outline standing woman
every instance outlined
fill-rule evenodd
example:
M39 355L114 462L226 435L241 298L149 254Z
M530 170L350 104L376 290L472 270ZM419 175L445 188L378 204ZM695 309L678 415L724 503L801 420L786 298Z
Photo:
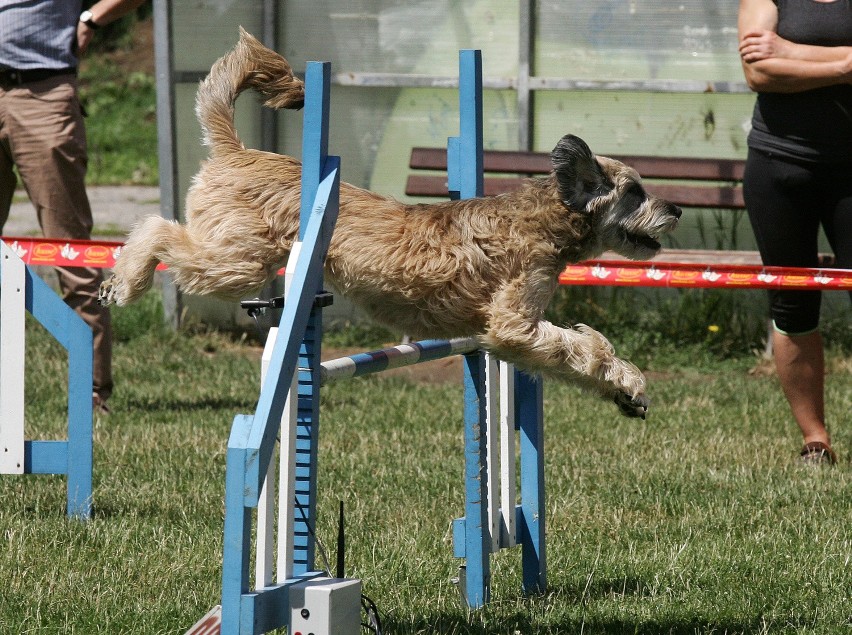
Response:
M837 268L852 268L852 0L740 0L738 22L739 50L747 84L758 94L752 120L744 182L745 201L764 265L799 267L818 267L818 229L821 224L834 251ZM836 460L824 416L824 364L822 339L819 331L820 291L770 291L774 356L780 383L804 438L801 459L809 464L834 464Z

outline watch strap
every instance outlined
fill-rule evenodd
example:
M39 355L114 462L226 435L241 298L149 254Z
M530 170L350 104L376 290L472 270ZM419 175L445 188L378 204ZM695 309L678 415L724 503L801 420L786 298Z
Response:
M90 28L94 30L99 29L101 26L94 22L93 16L90 11L86 10L80 16L80 22L81 22Z

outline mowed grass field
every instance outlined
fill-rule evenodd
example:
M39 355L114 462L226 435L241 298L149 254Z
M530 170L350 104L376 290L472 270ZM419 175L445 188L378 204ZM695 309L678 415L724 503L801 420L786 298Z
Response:
M841 464L832 469L808 469L797 464L798 436L774 377L750 373L755 357L718 361L698 351L645 351L641 363L651 379L652 410L646 422L622 418L613 406L552 382L545 385L548 592L527 598L520 593L520 551L501 552L492 559L493 602L483 611L467 612L452 581L461 562L452 557L451 520L463 513L462 391L459 384L373 377L333 385L323 390L319 479L319 536L333 561L338 500L344 500L347 513L347 575L362 578L364 590L378 605L387 633L647 633L651 634L742 633L852 633L852 362L833 354L827 379L828 411ZM225 452L233 415L253 412L258 393L259 349L216 333L174 333L155 327L120 337L116 346L114 412L95 421L94 518L86 523L66 519L63 477L0 475L0 634L182 633L220 600ZM33 324L28 331L27 438L63 438L66 381L64 352Z

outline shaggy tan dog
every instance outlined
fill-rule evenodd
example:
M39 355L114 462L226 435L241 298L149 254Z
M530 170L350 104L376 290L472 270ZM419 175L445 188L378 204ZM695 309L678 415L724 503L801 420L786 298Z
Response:
M626 415L644 416L648 403L643 375L634 365L616 357L608 340L587 325L561 329L542 317L565 266L613 250L630 259L648 259L659 251L658 237L674 228L681 213L678 207L645 193L636 171L615 160L594 156L582 139L568 135L561 139L552 153L554 170L549 177L528 180L520 190L495 197L412 206L344 183L340 187L340 212L325 264L327 281L379 322L416 337L444 338L476 335L484 348L526 370L578 384L617 403ZM243 31L235 49L216 62L198 90L197 111L211 153L188 191L186 225L148 216L132 232L116 263L113 276L101 286L102 304L134 302L151 286L156 264L164 262L179 288L186 293L241 298L261 287L283 266L298 231L300 199L300 163L294 158L245 148L237 136L233 119L234 102L241 92L251 87L267 98L266 105L273 108L301 108L305 88L283 58Z

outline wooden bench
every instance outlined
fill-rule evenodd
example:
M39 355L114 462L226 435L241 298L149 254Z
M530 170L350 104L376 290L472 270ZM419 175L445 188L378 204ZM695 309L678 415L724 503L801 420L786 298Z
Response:
M716 209L736 211L745 211L742 189L744 160L677 157L632 156L608 155L635 168L639 173L648 192L665 199L685 209ZM483 152L484 194L489 196L511 191L519 187L524 178L551 173L552 166L549 153L493 150ZM414 197L448 197L446 149L417 147L412 149L409 167L418 172L408 176L405 191L406 195ZM671 262L758 265L762 262L757 251L725 251L702 249L663 249L657 260ZM833 258L829 255L820 255L821 265L828 266ZM613 254L606 254L604 258L621 259Z

